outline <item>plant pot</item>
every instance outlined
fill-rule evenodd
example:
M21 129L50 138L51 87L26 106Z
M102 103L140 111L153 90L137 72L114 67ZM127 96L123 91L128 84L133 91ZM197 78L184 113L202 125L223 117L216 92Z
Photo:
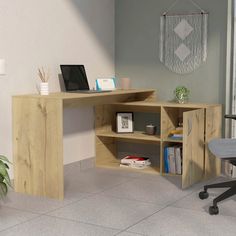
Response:
M178 88L177 86L174 92L175 98L178 103L187 103L189 98L189 94L190 92L186 87L182 86L178 86Z
M40 85L40 95L48 95L49 93L49 89L48 82L41 82Z

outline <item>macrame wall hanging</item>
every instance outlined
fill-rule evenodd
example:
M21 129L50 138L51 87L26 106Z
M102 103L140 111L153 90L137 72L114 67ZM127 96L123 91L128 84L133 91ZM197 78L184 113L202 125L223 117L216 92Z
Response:
M169 13L169 10L175 6L179 0L176 0L169 8L161 17L160 22L160 59L163 64L173 72L180 74L184 74L192 72L200 66L202 62L206 61L207 55L207 35L208 13L203 10L195 3L191 0L189 0L194 6L198 8L199 12L187 13L179 14L181 13Z

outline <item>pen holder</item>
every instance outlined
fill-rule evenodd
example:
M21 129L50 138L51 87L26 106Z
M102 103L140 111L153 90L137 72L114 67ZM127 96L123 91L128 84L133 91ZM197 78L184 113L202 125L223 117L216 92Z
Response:
M49 93L49 89L48 82L41 82L40 85L40 95L48 95Z
M121 77L120 82L121 89L126 90L130 89L131 87L131 82L130 78L122 78Z
M155 135L156 131L156 126L152 125L146 125L146 134L151 135Z

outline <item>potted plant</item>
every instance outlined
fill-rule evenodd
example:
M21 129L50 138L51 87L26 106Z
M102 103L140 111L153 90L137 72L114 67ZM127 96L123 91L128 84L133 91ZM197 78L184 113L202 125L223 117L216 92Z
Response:
M175 98L177 101L177 102L181 103L185 103L188 102L190 91L184 86L177 86L175 90L174 91Z
M0 155L0 198L2 198L6 196L8 191L8 187L11 187L11 183L10 178L8 172L9 167L7 163L9 163L11 164L7 158L6 156Z

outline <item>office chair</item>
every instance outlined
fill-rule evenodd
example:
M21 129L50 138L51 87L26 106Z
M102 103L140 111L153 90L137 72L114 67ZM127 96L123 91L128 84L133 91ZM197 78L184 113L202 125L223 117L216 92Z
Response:
M210 141L208 145L209 149L215 156L224 160L229 160L231 164L236 165L236 139L214 139ZM230 188L217 197L213 199L213 206L209 206L209 214L212 215L216 215L220 212L218 208L217 203L226 199L236 194L236 180L233 181L230 181L213 184L207 185L204 186L204 191L200 192L199 194L199 198L203 200L204 199L208 198L209 195L207 191L210 188ZM236 120L236 115L225 115L225 118L233 119Z

